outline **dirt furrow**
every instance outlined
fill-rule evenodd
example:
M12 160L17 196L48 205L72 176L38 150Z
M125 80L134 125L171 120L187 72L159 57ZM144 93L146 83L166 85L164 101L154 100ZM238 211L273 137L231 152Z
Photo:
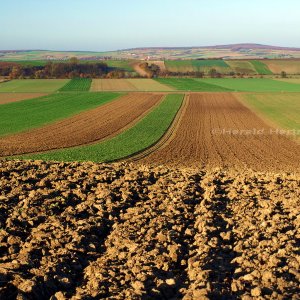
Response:
M149 186L144 191L145 197L140 199L133 208L127 209L115 223L112 230L105 243L106 249L104 255L86 269L86 276L84 285L77 290L77 297L84 297L88 295L99 296L105 298L109 296L115 299L160 299L181 298L188 283L186 269L190 244L193 236L194 208L199 202L200 194L198 183L200 179L199 175L190 176L179 172L172 174L165 170L158 173L153 174L153 185ZM165 189L172 193L163 192Z
M109 103L79 114L67 119L26 132L4 137L0 139L0 156L4 156L31 153L76 146L90 143L114 136L129 126L133 125L162 99L162 95L142 94L129 94Z
M239 102L232 94L213 93L207 94L191 94L189 100L188 105L183 113L176 131L165 144L152 153L140 160L141 163L159 165L195 167L206 166L207 168L212 167L222 167L245 168L246 166L255 170L282 170L291 171L296 168L300 170L300 161L294 159L300 155L300 148L298 144L284 136L275 133L273 129L246 107Z
M202 176L201 188L204 192L202 202L195 209L196 220L194 229L195 231L194 242L190 249L188 265L188 272L190 285L184 299L232 299L231 282L235 267L232 261L235 256L233 249L234 237L232 233L232 229L234 225L232 221L232 213L228 206L229 202L225 190L228 182L217 172Z

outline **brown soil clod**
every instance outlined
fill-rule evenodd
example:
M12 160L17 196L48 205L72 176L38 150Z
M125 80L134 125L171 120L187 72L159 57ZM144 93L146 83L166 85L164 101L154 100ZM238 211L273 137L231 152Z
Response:
M90 163L50 163L39 161L18 161L2 160L0 167L0 299L210 299L296 299L299 294L299 228L300 173L260 173L249 170L168 168L163 166L154 167L132 164L101 165Z

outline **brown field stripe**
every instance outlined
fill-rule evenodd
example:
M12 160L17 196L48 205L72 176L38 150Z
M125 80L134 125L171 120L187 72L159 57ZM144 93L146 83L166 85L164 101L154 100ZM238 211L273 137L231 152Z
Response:
M153 145L131 156L126 159L126 161L130 162L142 160L144 158L148 156L152 153L163 147L167 146L169 142L173 137L179 125L181 119L184 114L185 111L188 104L189 99L189 95L187 94L184 99L182 103L180 108L176 114L176 115L170 126L161 139L160 139Z
M0 156L17 155L21 154L41 152L56 149L67 148L91 143L100 141L118 134L130 126L132 126L143 116L162 100L163 95L155 94L141 94L134 93L121 97L116 100L96 108L52 124L25 132L1 138L0 141Z
M298 144L286 137L273 134L268 134L272 127L268 125L254 113L241 103L231 93L211 93L195 94L191 93L187 106L182 114L176 129L165 145L163 145L139 161L144 164L165 165L192 167L229 167L250 168L256 170L285 170L289 171L300 167L300 162L294 158L300 156L300 148ZM247 136L239 134L217 133L213 132L214 129L221 130L239 130L239 132L254 129L265 129L266 135L251 134Z
M36 98L48 95L47 93L0 93L0 105L24 100Z

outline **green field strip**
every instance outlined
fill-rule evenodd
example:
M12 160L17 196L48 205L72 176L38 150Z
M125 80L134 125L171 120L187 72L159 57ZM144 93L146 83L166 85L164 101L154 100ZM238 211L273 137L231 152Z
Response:
M197 81L204 82L208 84L214 84L219 86L225 88L235 91L254 92L300 92L300 85L286 82L282 82L275 80L264 78L226 78L216 79L209 78L205 79L194 79Z
M61 88L60 87L59 91L64 92L68 92L79 91L77 92L89 91L91 86L92 80L93 79L87 78L76 78L72 79Z
M193 70L196 72L202 72L207 73L212 69L216 69L217 71L223 73L232 71L231 70L231 69L227 63L225 61L221 60L193 60L192 62Z
M1 105L0 114L0 136L11 134L39 127L74 115L83 111L97 107L115 99L121 95L120 93L76 93L78 94L70 93L58 93L49 95L33 99L25 100L18 102L10 103Z
M189 72L193 71L193 67L192 62L191 60L177 60L179 61L173 60L168 60L166 61L165 62L165 66L168 71L173 72Z
M209 92L224 92L233 91L229 88L219 86L213 83L210 83L202 81L196 79L186 78L158 78L160 79L155 79L162 84L173 87L174 89L184 91L190 91Z
M1 83L0 88L0 92L13 93L13 92L26 93L49 93L54 92L58 90L68 83L71 80L67 79L15 79L17 80L13 80Z
M182 103L184 95L177 95L171 94L166 96L159 106L156 107L134 126L125 131L113 138L96 144L65 149L31 155L22 156L21 158L63 161L83 161L108 162L124 158L139 152L153 145L163 136L170 126L176 115Z
M239 97L245 104L256 112L261 116L266 119L279 126L280 128L292 130L300 130L300 93L283 93L281 94L248 94L240 95Z
M250 61L253 66L257 72L258 74L263 75L271 75L273 74L266 64L263 63L263 62L255 60L252 60Z
M106 64L109 68L118 69L129 72L134 72L134 68L132 66L132 61L122 60L106 60L102 62Z

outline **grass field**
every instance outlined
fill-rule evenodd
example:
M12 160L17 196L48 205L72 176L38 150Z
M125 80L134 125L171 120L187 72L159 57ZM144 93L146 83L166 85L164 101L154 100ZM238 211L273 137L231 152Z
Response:
M87 78L73 78L75 79L71 79L66 85L59 89L59 91L67 92L72 91L89 91L91 86L92 80L93 79Z
M240 95L239 98L243 101L256 112L260 115L266 118L274 124L276 124L280 127L286 129L296 130L300 130L300 93L283 93L281 94L248 94Z
M258 74L265 75L271 75L273 74L267 66L267 65L262 62L263 61L252 60L251 62Z
M61 93L29 100L1 105L0 114L0 136L19 132L38 127L65 118L69 117L84 110L91 109L108 102L118 97L121 94L115 93L90 93L74 94Z
M23 92L23 93L27 92L32 93L30 92L37 93L49 93L57 91L70 81L68 80L70 79L25 79L27 80L21 79L17 79L19 80L14 80L6 82L0 84L0 92Z
M132 61L124 60L107 60L102 62L105 63L109 66L107 67L119 69L129 72L134 72L134 70L132 66Z
M236 91L261 92L300 92L300 85L292 83L282 82L276 80L268 79L264 78L264 79L259 78L243 79L233 79L229 78L217 79L207 79L194 79L199 82L204 83L215 85L232 90Z
M113 138L101 143L85 146L77 147L51 152L25 156L23 158L28 158L48 160L69 161L86 161L105 162L120 159L129 156L142 150L152 145L160 139L169 127L181 105L183 99L183 95L167 95L163 102L140 121L133 127Z
M188 91L219 92L231 91L231 89L229 88L224 87L216 85L213 83L206 82L194 79L188 78L184 78L180 79L176 78L163 78L159 79L155 79L162 84L170 86L173 88L177 90Z

